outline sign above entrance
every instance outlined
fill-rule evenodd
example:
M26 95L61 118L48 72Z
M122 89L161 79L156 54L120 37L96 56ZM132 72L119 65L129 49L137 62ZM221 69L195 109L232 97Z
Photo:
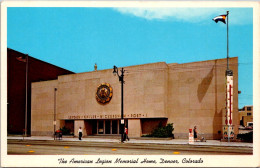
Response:
M102 115L100 115L96 114L94 115L79 115L67 116L63 119L120 119L121 117L121 115L119 114ZM139 114L135 113L133 114L124 114L124 118L148 118L148 115L146 114Z
M102 83L102 84L98 86L96 93L96 99L99 103L104 105L105 104L109 103L112 98L113 94L113 90L111 86L109 85L111 84L106 83Z

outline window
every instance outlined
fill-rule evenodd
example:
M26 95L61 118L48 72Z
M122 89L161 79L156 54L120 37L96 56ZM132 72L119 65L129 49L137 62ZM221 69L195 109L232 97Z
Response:
M110 134L111 122L111 120L105 120L105 134Z
M247 116L251 116L251 113L247 113Z
M253 109L251 107L247 107L247 111L251 111Z
M104 134L104 120L98 120L98 134Z
M117 134L118 132L118 120L112 120L112 134Z
M253 122L247 122L247 126L253 127Z

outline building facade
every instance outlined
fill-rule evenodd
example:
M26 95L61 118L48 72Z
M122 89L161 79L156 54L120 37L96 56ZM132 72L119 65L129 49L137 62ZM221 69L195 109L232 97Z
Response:
M253 126L253 106L244 106L243 108L239 110L239 114L240 124L241 125L245 127L246 126Z
M160 124L173 123L175 138L188 138L189 129L196 125L200 134L209 139L221 139L226 116L226 79L225 75L226 67L226 59L219 59L215 60L179 64L175 63L169 64L162 62L125 67L124 102L124 115L125 123L128 128L129 137L138 137L149 133ZM79 127L83 127L83 135L87 136L92 135L115 135L120 133L119 129L121 114L121 84L118 80L118 77L113 75L113 69L104 70L59 76L57 80L32 83L32 112L31 116L32 120L32 135L53 135L54 131L54 127L59 128L65 127L71 130L76 135ZM238 57L230 58L230 69L234 72L233 104L234 110L233 115L234 133L238 133L239 120L238 111Z
M58 75L72 74L73 72L64 69L45 62L32 57L28 56L28 64L27 64L26 60L27 55L9 48L7 50L7 100L8 104L7 107L7 122L8 134L22 134L25 128L26 104L26 66L28 65L27 80L27 134L30 134L31 128L31 83L33 82L50 80L57 79Z

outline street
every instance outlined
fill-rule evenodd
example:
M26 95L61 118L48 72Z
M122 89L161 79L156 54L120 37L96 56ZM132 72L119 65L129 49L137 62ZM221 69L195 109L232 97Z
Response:
M122 143L90 142L80 142L58 141L43 141L21 140L8 140L7 150L9 155L249 155L253 153L252 148L244 147L233 147L211 146L192 146L187 144L185 145L174 145L152 144L138 144Z

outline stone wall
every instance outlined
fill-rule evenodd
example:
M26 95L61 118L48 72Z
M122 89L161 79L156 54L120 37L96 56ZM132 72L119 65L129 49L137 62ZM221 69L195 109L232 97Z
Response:
M226 64L226 59L218 59L220 60L205 61L182 64L169 64L169 77L168 84L169 88L168 97L168 122L174 123L174 133L176 138L188 138L188 129L192 128L196 125L200 134L209 139L220 139L222 136L222 128L224 124L225 114L225 95L226 97L225 88L226 80L225 76ZM234 73L234 118L233 122L236 128L234 133L237 133L237 128L239 123L238 118L238 81L237 68L238 58L230 58L230 68Z
M151 131L151 129L146 129L148 121L142 124L142 118L147 120L151 119L151 124L156 119L161 119L174 124L174 133L176 138L188 138L188 129L197 126L200 133L208 139L220 139L222 136L222 128L224 124L225 116L225 87L226 79L225 75L226 65L226 59L220 59L218 60L205 61L182 64L167 64L163 62L135 66L125 67L124 102L124 118L128 119L129 137L138 137ZM68 75L60 76L54 81L33 83L32 90L32 124L34 134L39 133L49 133L53 131L54 97L54 88L57 87L57 119L61 122L57 122L57 128L64 125L64 120L75 120L74 124L75 136L80 125L85 129L84 135L92 133L91 128L91 122L87 122L88 120L111 119L121 119L121 86L117 76L113 76L113 69L104 70ZM237 128L239 124L238 111L238 73L237 68L238 58L230 58L230 67L234 72L234 106L233 123L235 127L235 134L237 134ZM96 95L97 87L102 83L109 83L113 89L113 96L110 102L104 106L96 101Z
M32 93L31 120L32 118L31 127L31 135L53 135L54 133L54 104L55 100L54 99L54 95L55 93L54 88L56 88L58 83L56 79L51 81L37 82L37 84L32 84ZM56 130L60 128L59 122L55 122L58 124L56 126ZM57 98L56 101L57 103Z

